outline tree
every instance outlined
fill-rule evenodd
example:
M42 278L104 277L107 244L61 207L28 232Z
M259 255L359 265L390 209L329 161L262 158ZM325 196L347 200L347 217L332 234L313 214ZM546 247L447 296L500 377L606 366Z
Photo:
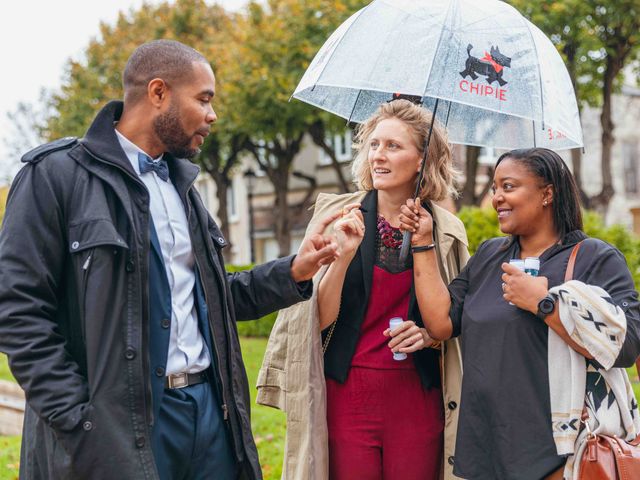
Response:
M596 81L597 73L600 63L596 60L591 58L589 54L596 46L593 36L588 31L586 20L589 13L589 8L585 0L541 0L537 2L529 2L525 0L511 0L510 3L520 10L527 18L544 32L552 41L563 58L577 98L579 111L588 105L595 107L600 103L599 89ZM583 189L582 168L581 169L582 151L574 148L571 152L573 171L584 204L589 199Z
M479 171L479 158L482 147L472 146L467 146L465 157L465 182L462 189L461 194L456 200L456 208L459 209L463 207L470 206L479 205L482 201L489 191L492 184L493 172L493 167L488 167L487 172L488 179L480 192L476 194L477 178Z
M290 96L317 51L335 28L365 2L313 0L270 0L266 6L255 2L249 3L247 15L235 31L235 43L239 47L234 80L226 91L232 98L228 101L234 106L235 125L245 133L248 147L274 188L274 229L281 257L290 252L291 232L291 218L302 209L304 202L290 206L288 199L290 177L294 160L301 148L304 136L311 131L312 140L326 151L332 150L325 140L328 133L336 131L337 119L329 119L328 114L299 101L289 101ZM308 182L307 200L315 187L314 182ZM342 179L343 188L349 188Z
M234 16L227 14L223 8L217 5L209 6L202 0L179 0L173 4L166 2L153 6L145 4L138 10L120 14L114 26L102 24L100 37L92 40L85 51L84 59L80 61L68 61L66 77L59 92L51 94L48 103L52 113L46 117L44 124L38 127L48 139L71 135L82 136L97 112L106 102L123 96L121 74L130 55L137 46L150 40L161 38L178 40L193 47L211 60L217 79L217 93L214 107L221 119L213 128L199 156L194 159L215 181L220 208L218 212L223 234L229 240L229 232L226 205L227 191L231 181L231 173L238 160L242 143L230 129L232 125L224 120L228 108L224 101L225 95L220 93L224 86L225 68L230 62L229 30L234 28Z
M604 214L614 193L611 170L611 149L614 142L611 103L613 94L619 89L624 67L637 57L640 25L640 0L543 0L536 2L521 0L509 0L551 38L566 62L580 105L601 106L602 145L601 164L602 186L598 194L588 199L581 187L581 192L585 205L594 208ZM573 169L578 185L582 187L581 155L579 150L572 150Z
M592 35L598 39L604 67L601 71L602 76L601 80L602 108L600 119L602 129L601 138L602 151L601 155L602 187L600 193L591 199L591 206L602 214L606 213L609 203L615 192L613 187L611 167L611 152L614 141L614 130L615 126L612 119L612 96L619 87L625 65L637 58L640 42L640 0L610 0L606 1L586 0L593 13L587 16L587 21Z
M4 216L9 188L8 186L1 186L0 189L0 224L2 221Z

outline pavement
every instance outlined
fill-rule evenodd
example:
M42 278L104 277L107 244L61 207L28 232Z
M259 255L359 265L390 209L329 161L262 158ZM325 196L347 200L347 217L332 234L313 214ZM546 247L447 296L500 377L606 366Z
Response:
M24 393L18 385L12 382L0 380L0 436L7 435L20 435L22 430L22 424L24 415L25 403Z

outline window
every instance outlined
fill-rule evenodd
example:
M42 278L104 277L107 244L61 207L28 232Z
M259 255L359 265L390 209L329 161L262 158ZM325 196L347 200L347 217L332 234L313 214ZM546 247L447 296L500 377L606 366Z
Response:
M352 129L346 129L344 133L327 137L325 140L335 151L337 160L341 162L351 161L353 155L352 148L353 139L352 137ZM331 165L331 160L330 156L323 152L320 159L320 165Z
M481 147L480 152L478 158L478 163L482 165L489 165L494 166L497 159L495 149L490 147Z
M227 205L227 213L229 222L233 222L238 220L238 214L237 210L236 195L235 183L236 182L232 181L228 188L226 193Z
M209 196L209 179L202 177L198 182L197 188L199 192L205 206L207 210L211 211L211 206Z
M638 142L624 142L622 145L622 153L624 170L625 192L634 194L638 192Z

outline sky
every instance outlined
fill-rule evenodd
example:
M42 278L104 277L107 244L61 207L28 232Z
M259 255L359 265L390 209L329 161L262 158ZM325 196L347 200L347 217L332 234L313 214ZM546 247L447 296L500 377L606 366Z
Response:
M0 77L0 185L13 176L19 167L19 159L13 157L6 145L15 133L7 117L7 113L15 111L19 102L37 105L43 88L49 90L59 88L62 79L66 62L71 58L81 60L83 51L91 39L98 36L100 22L115 23L119 12L139 8L143 3L152 4L161 3L156 0L67 0L12 0L3 3L0 18L0 57L3 65ZM217 0L218 3L231 10L239 10L246 4L246 0Z

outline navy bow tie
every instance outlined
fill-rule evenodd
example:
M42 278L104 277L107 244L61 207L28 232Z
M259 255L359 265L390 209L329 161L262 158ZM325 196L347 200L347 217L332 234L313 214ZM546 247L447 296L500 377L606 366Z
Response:
M167 163L165 160L154 161L147 155L141 152L138 153L138 158L140 173L142 174L153 171L160 179L164 181L168 181L169 175L169 171Z

